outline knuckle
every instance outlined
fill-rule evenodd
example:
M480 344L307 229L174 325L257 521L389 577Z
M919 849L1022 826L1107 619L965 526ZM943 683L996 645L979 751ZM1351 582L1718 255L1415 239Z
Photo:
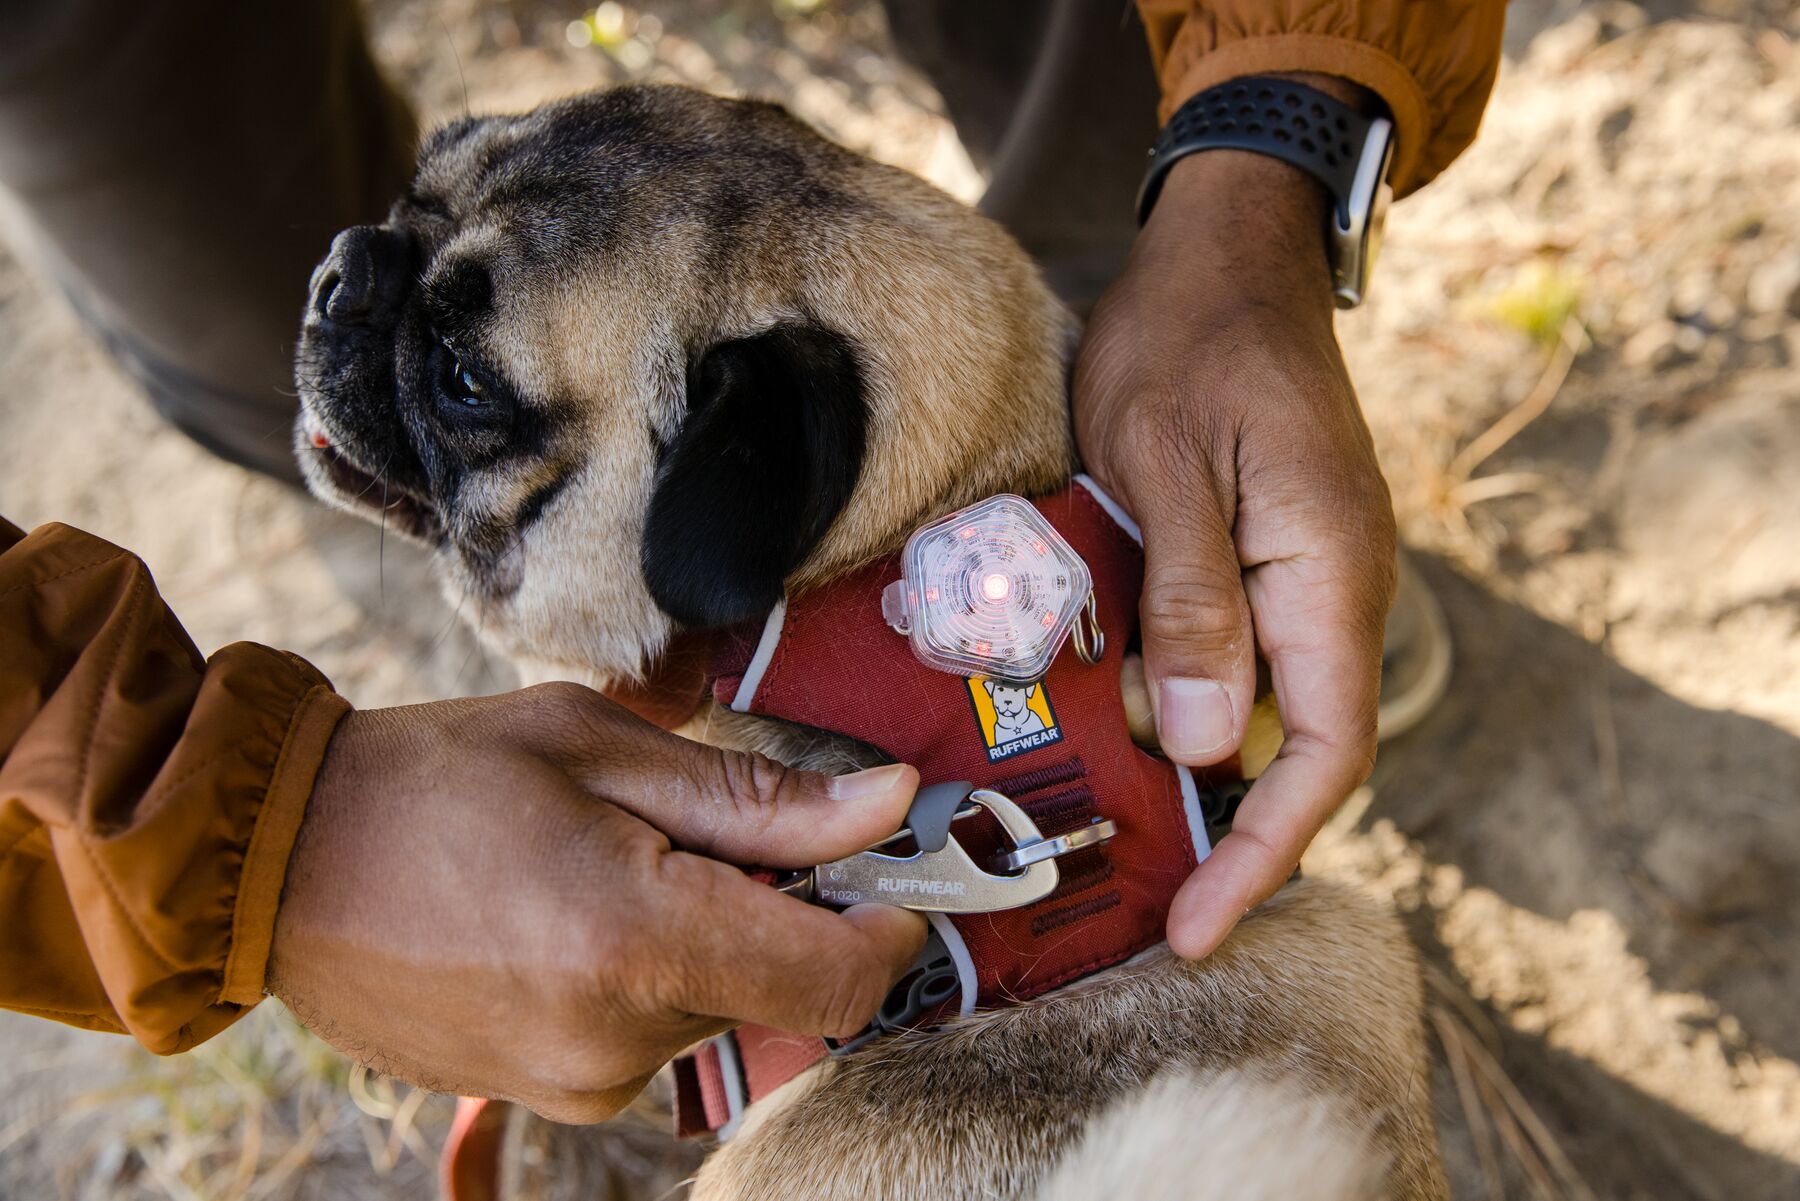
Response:
M1297 858L1260 833L1250 828L1233 829L1226 837L1241 839L1240 849L1245 847L1252 848L1254 857L1259 860L1250 904L1255 904L1272 894L1293 871Z
M877 1010L889 989L886 975L878 964L866 962L859 957L845 962L846 969L853 964L857 970L841 970L822 996L817 1020L822 1034L837 1038L850 1037L864 1028Z
M1343 719L1343 724L1326 736L1312 736L1312 751L1330 787L1345 795L1370 777L1376 762L1378 745L1377 740L1378 710L1374 704L1359 707Z
M595 694L583 686L567 681L553 681L534 685L524 690L536 704L551 712L574 716L583 715L591 709Z
M1312 570L1317 572L1317 580L1327 588L1330 611L1344 615L1356 633L1368 633L1371 629L1378 639L1398 583L1397 542L1390 514L1377 519L1338 518L1339 526L1322 531Z
M607 702L588 688L571 682L556 681L531 686L519 694L525 699L520 720L526 733L538 735L547 745L568 748L583 747L603 740L603 724L607 716Z
M774 823L785 800L791 795L797 776L795 771L759 753L734 751L715 748L710 758L716 800L729 804L735 823L751 834L762 832Z
M635 930L605 985L622 991L631 1010L659 1021L689 1013L708 998L716 998L730 981L717 978L723 968L718 961L716 939L699 925L723 920L708 899L717 895L718 874L733 871L701 856L677 853L659 856L655 879L639 894L659 898L648 906L648 924Z
M554 1017L531 1053L520 1056L530 1078L540 1090L589 1101L660 1065L661 1059L642 1032L668 1024L663 1012L652 1012L636 998L617 995L617 984L602 985L613 995L567 998L553 1006Z
M1345 757L1348 768L1353 777L1352 786L1359 785L1369 778L1376 764L1378 745L1378 712L1372 707L1358 717L1351 731L1345 751Z
M1365 545L1377 552L1391 548L1396 540L1396 526L1391 497L1386 481L1374 464L1358 464L1348 470L1348 477L1330 491L1337 499L1336 506L1344 535Z
M1145 626L1165 637L1176 638L1191 644L1204 643L1223 649L1237 645L1243 636L1245 605L1241 575L1194 564L1162 565L1151 568L1146 574L1141 614Z

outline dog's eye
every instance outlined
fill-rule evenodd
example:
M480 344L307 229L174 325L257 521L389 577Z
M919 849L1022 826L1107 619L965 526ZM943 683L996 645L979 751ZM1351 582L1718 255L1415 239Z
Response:
M508 413L506 394L482 369L461 357L447 345L440 343L434 351L435 390L440 411L461 417L502 418Z
M466 368L459 360L453 360L454 387L452 393L458 401L466 406L477 407L487 403L487 396L481 383L470 369Z

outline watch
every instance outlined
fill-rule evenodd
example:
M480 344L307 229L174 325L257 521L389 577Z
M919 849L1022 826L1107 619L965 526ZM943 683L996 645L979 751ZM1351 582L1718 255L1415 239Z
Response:
M1246 150L1275 157L1306 171L1325 186L1333 203L1326 222L1326 241L1336 306L1351 309L1363 300L1392 193L1386 178L1392 155L1392 123L1385 117L1367 117L1321 91L1278 77L1253 76L1228 81L1196 94L1180 107L1160 133L1150 153L1151 162L1138 197L1138 220L1147 221L1170 167L1190 153L1223 148Z

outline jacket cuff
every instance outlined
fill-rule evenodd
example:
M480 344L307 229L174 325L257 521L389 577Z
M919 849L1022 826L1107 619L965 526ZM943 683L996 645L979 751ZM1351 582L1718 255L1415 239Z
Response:
M1256 74L1307 72L1341 77L1371 90L1384 101L1396 125L1395 156L1389 177L1397 197L1416 189L1427 180L1418 177L1421 152L1431 132L1428 103L1424 91L1411 71L1392 55L1367 43L1331 35L1297 32L1235 40L1212 49L1181 72L1166 89L1158 117L1165 124L1183 102L1205 89L1232 79Z
M248 1007L257 1004L265 994L265 974L288 863L312 789L331 737L351 704L324 684L308 690L295 710L279 752L246 851L233 912L231 946L224 968L220 1001Z

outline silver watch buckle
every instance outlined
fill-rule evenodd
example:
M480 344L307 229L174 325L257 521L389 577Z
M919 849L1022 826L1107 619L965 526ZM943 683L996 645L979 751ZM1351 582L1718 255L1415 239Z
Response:
M1366 293L1368 279L1379 251L1392 190L1386 179L1392 155L1393 122L1380 117L1372 119L1346 205L1333 210L1328 220L1330 261L1335 307L1346 310L1359 306Z

